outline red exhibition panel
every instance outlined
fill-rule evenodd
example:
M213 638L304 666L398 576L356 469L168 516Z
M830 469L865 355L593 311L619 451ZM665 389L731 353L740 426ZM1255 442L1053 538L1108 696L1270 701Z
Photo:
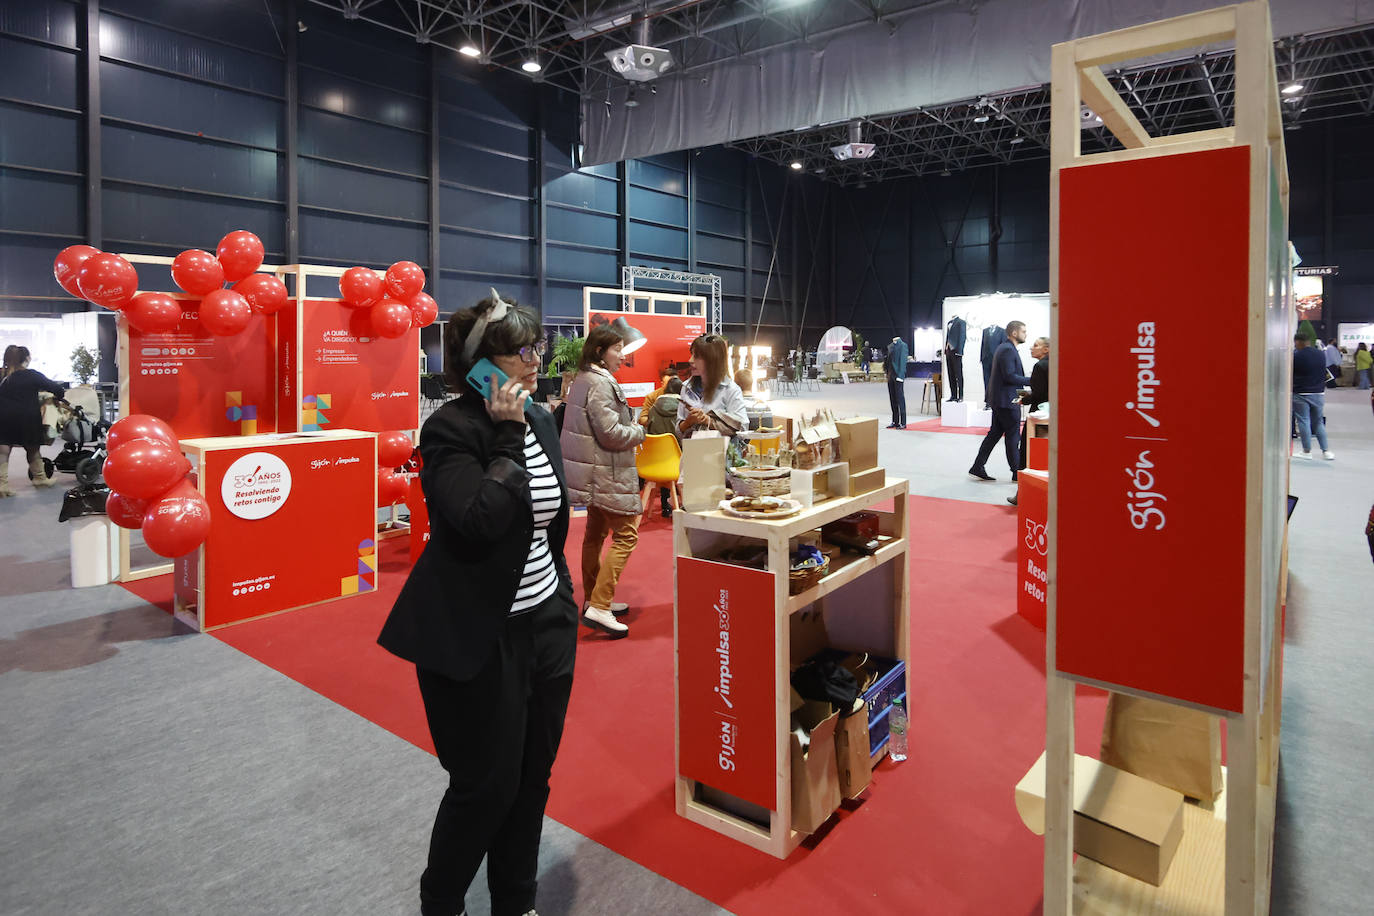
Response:
M414 328L401 337L392 339L371 336L367 309L353 309L334 299L305 299L298 318L284 310L282 338L285 342L299 340L299 391L282 385L283 426L294 424L298 406L300 431L339 429L356 429L376 432L416 429L419 425L419 383L420 355L419 330ZM290 353L282 353L281 362L289 365ZM294 325L300 320L299 337Z
M738 566L688 558L677 559L678 620L678 689L681 775L770 810L776 810L775 771L775 714L774 573Z
M1060 372L1054 418L1058 449L1056 522L1057 668L1065 673L1225 710L1242 709L1245 544L1246 380L1250 149L1234 148L1066 169L1060 172L1059 320L1054 352Z
M1017 553L1018 569L1017 614L1040 630L1046 630L1047 562L1048 474L1023 469L1019 474L1018 497L1018 538Z
M129 370L123 382L127 387L130 413L150 414L167 421L180 439L263 434L277 431L274 364L276 335L275 318L255 315L245 330L234 336L218 337L206 330L198 318L199 300L181 300L182 320L176 330L164 333L144 333L121 321L127 331Z
M204 565L203 624L206 629L291 608L375 590L377 584L374 501L376 466L374 437L323 438L303 436L247 448L206 451L201 475L213 518L210 534L201 549Z
M645 336L647 342L629 355L615 376L625 392L629 405L641 406L644 396L659 386L662 375L677 363L690 361L690 343L705 332L705 318L696 316L652 314L596 309L590 309L587 316L587 329L622 318L633 328Z

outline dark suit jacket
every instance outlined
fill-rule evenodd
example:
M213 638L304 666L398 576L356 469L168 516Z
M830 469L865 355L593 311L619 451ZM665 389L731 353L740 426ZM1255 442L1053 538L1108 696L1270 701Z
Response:
M1023 399L1023 403L1033 407L1049 401L1049 357L1047 356L1039 359L1032 368L1029 387L1031 393Z
M994 355L1001 344L1007 340L1005 329L999 326L992 326L983 329L980 356L980 362L986 365L991 365Z
M888 345L884 361L884 371L889 380L905 378L906 373L909 350L904 340L898 339Z
M1018 404L1018 390L1029 384L1030 379L1022 374L1023 370L1020 356L1014 343L1009 339L1004 341L994 354L989 386L989 402L992 407L1010 408Z
M429 514L431 537L399 595L377 641L389 651L420 666L458 681L477 674L495 647L522 577L534 528L528 473L524 467L524 425L512 422L493 423L479 394L469 392L444 404L425 423L420 435L421 481ZM557 596L568 602L570 615L576 616L571 579L563 553L568 530L569 510L559 439L552 416L541 408L526 415L563 488L565 502L548 529L549 546L559 577Z
M962 356L966 342L967 324L963 319L956 316L948 323L946 333L946 350Z

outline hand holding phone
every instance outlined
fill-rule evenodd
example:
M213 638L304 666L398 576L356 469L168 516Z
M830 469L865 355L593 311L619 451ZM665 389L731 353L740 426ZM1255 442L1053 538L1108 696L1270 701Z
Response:
M512 384L506 374L487 358L483 358L473 365L466 377L469 384L484 397L495 419L524 419L517 410L511 410L520 404L526 413L533 408L533 404L524 388L517 383ZM508 417L503 415L509 410L513 415Z

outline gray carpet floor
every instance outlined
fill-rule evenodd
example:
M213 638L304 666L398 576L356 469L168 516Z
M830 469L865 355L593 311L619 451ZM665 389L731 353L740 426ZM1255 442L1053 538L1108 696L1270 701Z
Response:
M17 498L0 501L0 914L417 914L416 880L444 774L432 757L220 642L188 631L117 586L70 589L65 528L56 522L61 490L37 491L21 484ZM1374 425L1366 392L1329 392L1329 428L1336 461L1294 462L1291 491L1302 500L1292 522L1284 726L1272 913L1283 914L1369 913L1374 895L1374 802L1368 789L1374 741L1370 647L1374 645L1374 574L1361 529L1374 497ZM541 852L540 912L547 914L658 913L688 915L725 912L707 901L550 820ZM917 494L999 503L1013 491L996 455L989 465L997 483L977 483L965 475L979 440L971 435L883 431L880 452L890 474L909 478ZM849 385L778 402L787 413L824 403L843 415L886 412L882 385ZM470 897L470 913L488 912L481 875ZM1199 473L1225 473L1200 456ZM909 384L914 409L920 384Z

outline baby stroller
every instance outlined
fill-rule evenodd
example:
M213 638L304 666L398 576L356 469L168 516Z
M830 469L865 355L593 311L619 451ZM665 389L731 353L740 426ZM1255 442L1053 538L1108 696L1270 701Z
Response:
M52 441L61 438L65 443L63 449L52 462L44 458L44 464L50 477L57 471L74 474L80 484L91 484L99 481L105 455L104 434L110 425L103 419L99 394L90 388L68 388L63 401L51 401L44 409L44 427L55 431Z

